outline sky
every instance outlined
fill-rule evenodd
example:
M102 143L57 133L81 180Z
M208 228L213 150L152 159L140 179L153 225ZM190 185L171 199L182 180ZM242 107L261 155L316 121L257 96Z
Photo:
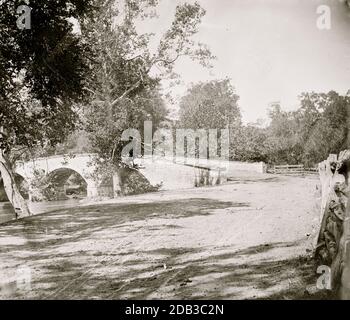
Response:
M175 70L180 74L183 84L171 89L174 97L183 95L191 83L216 79L230 78L240 98L239 103L244 123L253 122L260 118L267 118L267 108L271 102L280 101L283 109L292 110L298 108L298 95L305 91L327 92L331 89L345 95L350 87L350 12L340 0L197 0L207 12L203 20L196 39L208 45L217 59L210 71L186 58L177 61ZM159 34L168 28L174 15L176 5L184 1L162 0L158 9L159 18L151 22L147 22L146 31L153 31ZM322 15L316 11L319 5L328 5L331 10L331 29L321 31L317 26L317 19Z

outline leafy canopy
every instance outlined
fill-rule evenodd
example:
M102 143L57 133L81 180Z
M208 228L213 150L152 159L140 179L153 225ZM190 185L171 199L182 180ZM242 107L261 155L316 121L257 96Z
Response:
M85 73L88 67L85 55L88 48L82 39L78 34L73 33L73 26L69 19L74 18L82 21L90 17L94 10L93 0L31 0L31 29L19 30L16 23L18 16L16 12L18 6L23 5L23 1L3 1L0 7L0 122L1 129L0 140L0 148L8 153L15 150L19 147L29 148L47 142L54 144L62 140L67 133L73 129L76 119L76 114L73 105L82 98Z
M205 13L198 3L178 5L171 26L164 34L160 35L160 40L154 51L154 34L142 32L137 26L140 21L153 18L158 1L152 0L143 0L137 1L127 0L125 1L108 1L101 8L98 15L85 23L82 27L82 32L87 38L93 52L91 66L91 72L86 86L89 93L89 101L85 108L86 129L90 134L90 138L95 151L104 159L111 163L119 164L122 149L125 144L121 139L122 132L129 128L135 128L142 131L143 121L148 120L153 120L154 130L164 120L167 113L161 91L160 83L161 79L174 78L174 70L175 62L181 57L185 56L207 67L213 57L206 46L193 40L193 36L197 33L201 20Z
M194 85L189 89L187 94L180 100L180 124L183 128L200 129L222 129L227 127L234 128L240 125L241 121L241 116L238 104L238 97L228 79L223 80L215 80Z

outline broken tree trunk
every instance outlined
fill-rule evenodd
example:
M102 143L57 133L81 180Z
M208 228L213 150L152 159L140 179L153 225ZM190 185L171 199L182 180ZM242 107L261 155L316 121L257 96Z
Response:
M28 205L26 201L20 193L15 181L15 176L12 170L12 167L10 162L6 157L3 152L0 151L0 171L3 182L4 188L7 196L14 209L16 214L16 218L21 218L26 217L31 215Z

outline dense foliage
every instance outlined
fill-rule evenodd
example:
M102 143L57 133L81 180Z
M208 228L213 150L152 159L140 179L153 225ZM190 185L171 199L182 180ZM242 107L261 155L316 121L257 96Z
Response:
M180 100L180 124L183 128L200 129L223 129L227 127L239 127L241 123L241 115L238 106L238 101L239 97L235 93L234 89L230 83L229 78L221 81L217 80L197 84L192 86L184 97Z
M304 93L300 95L300 107L294 111L283 111L279 105L274 106L269 110L270 125L264 128L251 126L244 127L241 131L240 142L232 147L233 151L238 150L237 159L241 160L262 161L277 164L283 163L288 164L296 164L301 163L311 167L327 158L330 153L339 153L341 150L349 147L349 140L348 133L349 123L350 97L341 95L331 90L329 93Z
M44 2L37 0L31 0L30 5L31 9L31 29L20 30L16 23L18 16L16 11L18 6L23 4L23 1L4 1L0 7L0 110L1 133L0 138L0 147L5 153L13 152L19 147L26 147L30 148L37 145L48 143L52 145L62 140L67 133L73 129L76 119L74 104L80 100L83 94L83 84L88 65L83 52L87 53L88 48L81 38L73 33L73 26L68 18L74 18L82 21L90 15L93 9L92 1L72 0L49 0Z
M328 157L329 153L339 153L343 148L348 148L350 143L348 135L349 121L350 95L343 96L333 91L326 93L302 93L299 98L300 102L299 108L294 111L284 111L279 103L272 104L268 112L269 122L267 126L250 124L242 125L240 111L238 105L238 98L228 80L222 81L212 81L194 85L180 101L180 127L196 129L211 129L230 128L230 156L231 160L250 161L262 161L272 164L304 164L311 167Z
M99 156L105 160L104 164L114 166L120 164L121 152L127 142L121 140L122 132L127 129L132 128L138 129L142 134L144 120L152 120L154 130L166 119L167 111L161 92L160 80L174 77L173 67L176 61L183 56L199 61L202 65L207 66L212 57L209 50L202 44L193 40L193 36L198 32L198 27L205 13L198 3L191 4L185 3L177 6L171 27L164 34L158 35L160 39L155 50L153 35L149 33L143 33L136 25L145 19L152 19L158 1L150 0L117 2L119 6L112 5L109 0L95 18L83 25L82 32L89 40L93 54L92 71L87 86L89 93L89 102L85 108L85 128L89 135L92 146Z
M0 171L7 195L16 212L16 217L22 217L30 215L30 211L26 202L21 194L13 172L14 163L24 153L30 153L35 147L48 145L52 146L62 141L75 127L77 120L77 105L83 100L85 79L89 69L88 59L89 47L74 29L73 20L82 22L91 17L95 9L93 0L50 0L46 1L30 0L30 7L25 7L30 17L31 23L25 28L20 28L18 24L19 15L17 11L20 6L29 4L29 1L11 1L3 0L0 4L0 142ZM30 19L27 14L24 19Z

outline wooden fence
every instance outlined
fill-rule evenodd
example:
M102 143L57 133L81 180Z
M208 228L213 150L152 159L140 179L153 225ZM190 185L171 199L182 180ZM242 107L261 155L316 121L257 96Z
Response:
M317 173L318 169L316 168L305 168L304 165L300 164L301 165L275 165L273 168L273 173L278 174L294 174L313 173Z
M350 150L340 152L339 156L333 154L328 157L328 159L319 164L319 172L321 183L321 197L320 228L316 243L315 257L319 265L325 265L330 267L331 273L330 281L332 290L337 293L340 299L350 299L350 207L349 186L348 179L350 171Z

